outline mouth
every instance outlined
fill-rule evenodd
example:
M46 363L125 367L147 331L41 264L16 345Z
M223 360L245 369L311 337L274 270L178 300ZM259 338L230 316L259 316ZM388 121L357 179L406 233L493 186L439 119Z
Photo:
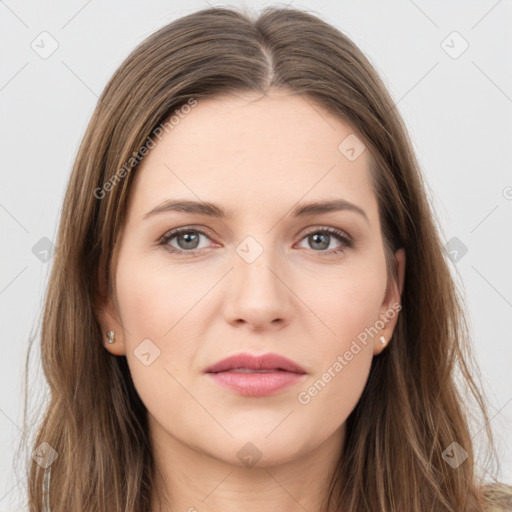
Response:
M238 354L220 361L205 370L205 374L216 383L242 396L262 397L274 394L303 380L307 373L298 363L277 354L266 354L262 356L254 356L250 354Z

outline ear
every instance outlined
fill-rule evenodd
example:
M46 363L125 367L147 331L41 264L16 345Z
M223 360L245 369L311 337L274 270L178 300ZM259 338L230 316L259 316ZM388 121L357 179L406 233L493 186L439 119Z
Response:
M374 355L381 353L384 348L388 345L393 334L398 318L399 312L401 309L401 296L403 289L405 277L405 269L406 259L405 250L402 248L395 252L396 272L396 278L392 279L388 286L384 300L381 306L380 315L380 320L377 324L379 327L379 332L374 338ZM382 323L384 325L381 330Z
M112 354L117 356L126 355L124 335L124 330L122 326L116 305L111 297L97 297L95 301L95 311L101 327L102 335L102 342L105 348ZM114 331L114 343L109 343L106 335L108 331Z

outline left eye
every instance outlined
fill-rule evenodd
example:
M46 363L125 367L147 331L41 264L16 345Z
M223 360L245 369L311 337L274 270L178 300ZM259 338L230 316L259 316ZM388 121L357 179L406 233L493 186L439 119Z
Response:
M328 253L337 253L342 251L346 248L352 247L353 243L350 237L341 231L334 228L323 228L307 233L301 240L307 240L314 251ZM193 256L195 249L202 249L199 246L201 235L209 240L209 236L203 231L198 229L182 228L170 232L161 238L160 244L165 246L170 252L179 253L188 253ZM341 247L328 249L331 245L332 239L337 239ZM176 242L178 246L172 245L172 241Z
M323 228L325 229L316 230L311 232L302 239L306 239L315 251L330 253L335 253L343 251L346 248L350 248L353 244L351 239L341 231L333 228ZM325 251L322 249L328 249L333 238L339 240L341 247Z

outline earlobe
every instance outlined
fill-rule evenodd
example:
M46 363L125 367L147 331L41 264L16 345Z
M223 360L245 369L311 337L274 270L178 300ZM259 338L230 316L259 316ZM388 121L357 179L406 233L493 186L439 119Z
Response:
M105 331L104 338L105 340L104 345L107 350L112 354L117 356L120 355L125 355L125 351L124 344L122 339L117 339L117 334L115 330Z
M106 349L108 351L114 355L125 355L125 349L123 335L123 329L118 317L116 309L111 299L109 299L102 304L96 307L96 314L101 327L102 343Z

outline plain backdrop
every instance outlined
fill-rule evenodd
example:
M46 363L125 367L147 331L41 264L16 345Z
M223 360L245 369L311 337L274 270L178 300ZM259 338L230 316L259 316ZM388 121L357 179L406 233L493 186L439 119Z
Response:
M477 357L499 447L502 480L512 484L512 283L512 52L512 1L500 1L352 0L296 2L290 4L318 15L347 34L366 54L387 85L405 121L429 187L429 195L439 218L454 274L465 293ZM1 247L0 298L1 331L0 378L0 512L19 510L25 482L12 470L19 436L26 436L22 422L23 375L29 336L36 331L52 258L48 250L55 237L64 190L78 146L99 95L117 66L139 42L168 22L209 5L245 5L256 11L269 4L263 2L139 1L60 0L51 2L0 0L0 118L1 170L0 203ZM45 389L36 340L30 369L34 404L43 404ZM475 429L474 438L478 445L481 425Z

